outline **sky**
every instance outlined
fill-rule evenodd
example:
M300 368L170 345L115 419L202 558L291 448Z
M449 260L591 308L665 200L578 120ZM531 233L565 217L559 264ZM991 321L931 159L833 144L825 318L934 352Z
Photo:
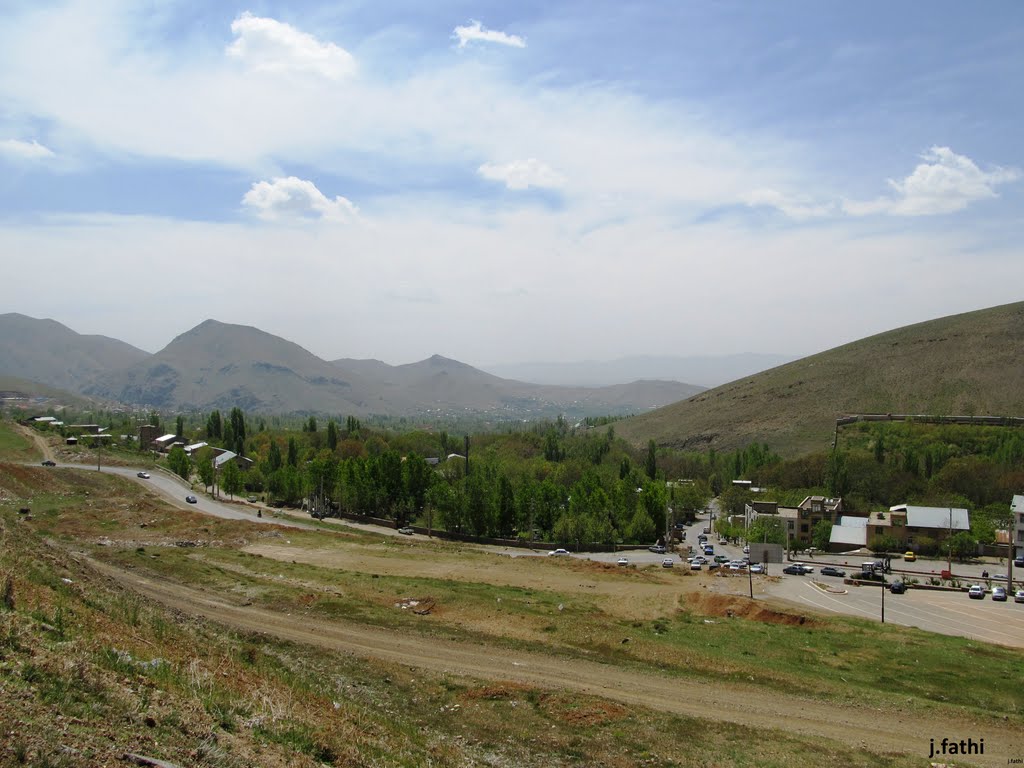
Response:
M611 360L632 355L811 354L904 325L1024 299L1024 3L1014 0L912 3L787 0L756 2L367 0L312 1L0 0L0 311L58 320L79 333L110 335L153 353L205 319L251 325L299 344L322 358L375 358L396 365L440 354L474 365L535 361Z

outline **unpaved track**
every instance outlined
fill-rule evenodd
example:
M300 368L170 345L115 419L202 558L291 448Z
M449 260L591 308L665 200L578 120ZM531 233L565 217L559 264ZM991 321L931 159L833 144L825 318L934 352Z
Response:
M985 753L959 765L1006 765L1009 758L1024 757L1024 731L1015 725L972 724L964 718L866 706L827 706L822 701L708 678L706 684L652 675L594 662L558 658L534 652L509 651L475 643L434 640L355 624L319 621L308 617L290 616L253 606L241 606L220 595L130 572L91 559L87 562L99 572L146 597L185 614L206 618L237 630L266 634L285 640L440 673L584 693L656 710L796 734L804 738L825 738L881 753L901 753L928 758L930 737L985 738Z

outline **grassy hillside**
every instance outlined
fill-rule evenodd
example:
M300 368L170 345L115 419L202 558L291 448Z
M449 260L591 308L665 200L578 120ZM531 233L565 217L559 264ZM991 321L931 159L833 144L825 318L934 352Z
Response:
M1016 303L904 327L829 350L708 391L653 412L617 424L616 433L638 445L653 439L662 447L731 449L755 442L765 442L782 455L793 455L830 446L836 417L848 413L912 413L946 415L1024 415L1024 303Z

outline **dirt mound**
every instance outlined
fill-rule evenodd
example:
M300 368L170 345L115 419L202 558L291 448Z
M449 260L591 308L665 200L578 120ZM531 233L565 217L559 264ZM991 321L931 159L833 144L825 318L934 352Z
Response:
M692 610L701 614L732 618L737 617L768 623L787 625L815 626L816 621L803 615L774 610L762 602L736 596L704 593L692 593L687 596L687 602Z

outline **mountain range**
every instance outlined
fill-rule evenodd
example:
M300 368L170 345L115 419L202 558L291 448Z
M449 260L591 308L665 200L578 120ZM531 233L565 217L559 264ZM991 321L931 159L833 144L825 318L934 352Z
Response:
M0 315L0 375L15 376L107 402L173 411L203 411L236 407L255 413L420 416L439 420L455 417L483 417L503 420L551 417L562 414L575 418L591 415L617 415L640 412L682 399L704 390L698 386L672 381L645 380L604 387L538 385L499 377L439 355L408 365L392 366L377 360L323 360L296 344L253 327L208 320L173 339L166 347L153 355L110 337L81 335L52 320L40 320L12 313Z

